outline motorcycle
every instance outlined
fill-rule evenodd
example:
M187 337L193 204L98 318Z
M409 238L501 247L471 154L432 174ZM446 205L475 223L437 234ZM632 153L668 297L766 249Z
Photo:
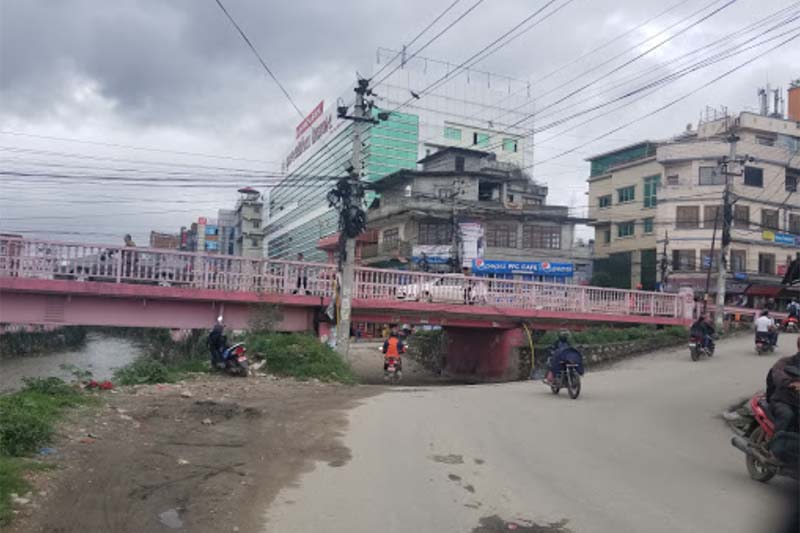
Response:
M246 349L244 343L237 343L227 348L223 351L221 364L226 372L232 375L237 375L243 377L247 377L249 374L249 362L246 353Z
M697 361L702 356L711 357L714 355L715 345L707 346L704 345L704 339L700 336L691 335L689 343L690 354L692 361Z
M800 324L797 317L791 316L786 319L783 325L785 333L796 333L800 332Z
M796 479L798 475L797 466L793 464L785 464L778 460L768 449L770 441L775 437L775 430L774 423L769 414L768 402L763 394L759 394L750 399L749 406L754 416L754 421L747 429L742 436L734 436L731 440L731 445L738 449L746 454L746 467L751 478L757 481L765 483L772 479L775 475L785 475Z
M561 360L560 371L553 376L553 381L549 384L552 393L556 395L560 392L561 388L566 388L571 399L577 399L581 390L581 379L582 369L580 364L576 362L572 362ZM550 365L550 360L548 357L548 368ZM576 353L576 350L571 350Z
M775 346L771 341L768 334L762 333L756 333L755 342L755 348L758 355L761 355L765 353L774 352Z
M402 379L401 361L400 357L390 357L384 359L384 374L383 379L388 382L397 383ZM380 352L383 353L383 347L380 347Z

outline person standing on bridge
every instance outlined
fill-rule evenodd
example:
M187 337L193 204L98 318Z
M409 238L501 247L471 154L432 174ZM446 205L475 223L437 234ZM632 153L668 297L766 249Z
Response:
M297 278L296 287L292 294L298 294L302 290L305 295L310 295L310 291L308 289L308 279L306 270L304 265L297 265ZM296 259L297 263L302 263L304 261L304 257L303 253L298 253Z

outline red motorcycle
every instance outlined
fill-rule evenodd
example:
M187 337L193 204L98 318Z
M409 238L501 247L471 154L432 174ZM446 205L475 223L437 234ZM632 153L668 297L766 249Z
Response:
M766 483L776 475L784 475L797 478L798 472L794 466L784 464L778 461L768 449L768 445L775 435L774 424L769 414L769 408L765 395L759 394L750 399L749 406L754 416L754 421L742 436L734 436L731 441L732 445L746 454L746 464L749 475L754 480Z
M784 331L788 333L796 333L800 332L800 324L797 317L791 316L786 319L783 324Z

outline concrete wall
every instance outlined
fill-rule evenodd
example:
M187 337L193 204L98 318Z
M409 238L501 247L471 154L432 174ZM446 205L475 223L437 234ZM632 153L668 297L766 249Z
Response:
M455 376L468 376L482 379L503 381L518 379L519 369L519 352L518 348L526 343L524 331L520 328L501 330L486 330L446 327L445 331L448 340L445 371L449 374Z

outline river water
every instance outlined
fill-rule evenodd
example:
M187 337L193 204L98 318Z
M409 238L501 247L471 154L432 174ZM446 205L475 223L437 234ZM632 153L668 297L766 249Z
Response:
M84 345L77 349L32 356L0 358L0 394L21 388L23 377L45 377L56 376L68 381L74 378L69 370L62 369L60 365L72 365L92 372L93 378L99 381L111 378L115 369L126 365L142 354L142 350L134 343L129 340L97 333L90 333Z

